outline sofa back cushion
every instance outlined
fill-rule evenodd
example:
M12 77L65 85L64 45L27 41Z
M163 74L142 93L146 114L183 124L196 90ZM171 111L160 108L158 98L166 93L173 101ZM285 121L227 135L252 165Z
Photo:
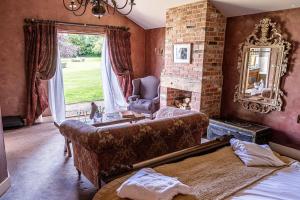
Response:
M169 118L148 121L140 123L119 125L119 126L96 128L77 121L64 121L60 127L61 133L72 141L72 143L76 143L88 150L98 155L101 171L109 171L113 166L130 165L166 154L194 146L201 143L201 136L208 126L208 118L206 115L199 113L192 113L186 115Z

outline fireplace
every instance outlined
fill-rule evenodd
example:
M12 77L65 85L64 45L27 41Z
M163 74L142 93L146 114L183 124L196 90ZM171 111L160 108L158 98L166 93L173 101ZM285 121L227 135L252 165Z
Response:
M170 9L167 12L166 22L165 57L165 65L161 74L161 106L174 106L203 112L211 117L220 115L220 108L222 89L223 78L222 73L222 67L226 19L209 1L200 1L198 2ZM191 59L190 63L174 63L174 44L181 44L183 43L192 45L191 54Z
M161 87L161 106L167 106L176 107L181 109L190 110L196 110L200 111L200 93L186 90L177 89L169 87Z
M188 91L171 88L167 88L167 106L171 106L176 107L181 109L190 110L191 110L191 104L192 96L192 92Z

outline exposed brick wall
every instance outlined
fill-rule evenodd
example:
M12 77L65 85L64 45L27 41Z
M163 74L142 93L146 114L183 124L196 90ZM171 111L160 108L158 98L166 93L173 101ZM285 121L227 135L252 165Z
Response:
M225 39L226 19L213 5L208 3L206 21L206 34L205 39L204 58L203 69L202 84L201 107L201 111L208 113L213 116L217 116L220 115L221 104L222 90L223 81L222 68L223 56Z
M192 92L192 101L191 105L192 109L201 111L211 116L219 116L220 110L222 87L222 64L224 43L224 39L226 24L226 18L217 11L207 0L170 9L167 12L166 32L165 51L165 66L161 75L161 105L167 105L168 88L173 88L181 90L186 90ZM173 45L177 43L192 43L192 59L190 64L174 64L173 59Z

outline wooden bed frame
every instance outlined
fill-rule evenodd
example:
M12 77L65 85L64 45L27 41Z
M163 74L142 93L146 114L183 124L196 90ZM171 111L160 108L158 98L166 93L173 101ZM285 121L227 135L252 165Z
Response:
M108 172L101 172L101 179L103 183L103 184L100 185L106 184L113 180L118 178L129 174L135 171L139 170L143 168L153 168L161 165L166 164L177 162L178 162L187 158L191 157L198 156L210 153L219 149L226 146L228 146L231 144L229 142L232 137L233 136L225 136L218 138L215 140L205 143L189 148L168 154L158 157L145 161L137 163L131 166L120 166L112 169Z

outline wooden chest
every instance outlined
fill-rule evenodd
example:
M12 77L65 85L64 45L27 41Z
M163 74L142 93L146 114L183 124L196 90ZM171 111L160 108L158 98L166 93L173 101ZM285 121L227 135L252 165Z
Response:
M241 120L223 119L210 119L209 125L207 133L208 140L212 140L218 137L226 135L232 135L236 138L244 141L253 142L259 144L265 144L269 143L271 136L271 129L268 127L260 125L246 121Z

